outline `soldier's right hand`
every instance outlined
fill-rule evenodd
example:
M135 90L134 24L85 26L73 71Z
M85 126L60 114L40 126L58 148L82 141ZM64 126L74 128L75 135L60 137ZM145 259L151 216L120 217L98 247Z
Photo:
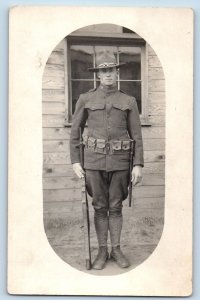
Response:
M73 166L73 170L75 173L79 178L83 178L85 174L85 173L80 163L75 163L71 166Z

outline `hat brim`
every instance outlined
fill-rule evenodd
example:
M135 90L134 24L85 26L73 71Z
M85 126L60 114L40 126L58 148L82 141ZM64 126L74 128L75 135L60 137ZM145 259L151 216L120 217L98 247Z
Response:
M97 72L101 69L107 69L116 67L117 69L122 67L126 65L126 63L120 63L122 64L118 64L113 66L114 65L110 66L108 66L104 67L106 66L92 68L88 68L88 71L95 72Z

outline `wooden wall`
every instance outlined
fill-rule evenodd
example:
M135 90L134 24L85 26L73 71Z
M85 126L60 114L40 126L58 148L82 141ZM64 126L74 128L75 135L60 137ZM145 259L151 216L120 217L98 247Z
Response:
M65 73L64 54L64 41L62 41L54 50L49 58L44 71L43 82L43 184L44 206L44 218L46 222L58 218L72 218L72 216L77 216L81 213L80 196L80 185L79 181L73 173L70 163L69 152L69 144L70 128L64 127L65 107L65 90L64 77ZM146 126L142 127L142 131L144 143L144 148L145 166L143 170L144 176L142 185L134 189L134 197L136 200L140 199L140 204L144 208L152 208L158 206L161 210L161 214L163 217L164 190L165 160L165 84L163 71L159 60L152 48L148 45L148 55L147 59L148 69L148 88L149 120L152 126ZM125 208L125 213L129 210Z

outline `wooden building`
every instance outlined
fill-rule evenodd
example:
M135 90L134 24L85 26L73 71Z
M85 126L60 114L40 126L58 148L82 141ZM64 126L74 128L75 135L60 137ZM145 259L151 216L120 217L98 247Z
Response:
M99 82L93 73L89 74L85 70L95 64L95 51L107 47L115 52L119 61L129 62L129 71L122 71L118 79L118 87L128 93L134 95L137 99L141 117L145 164L143 171L143 181L141 185L134 188L134 204L131 209L127 207L127 203L124 204L124 215L138 222L131 223L130 227L147 225L154 229L150 232L147 227L140 229L141 240L133 238L135 246L140 244L147 248L146 254L135 265L139 264L152 253L159 241L163 229L165 184L164 178L165 172L165 83L163 70L158 57L149 44L135 33L123 27L109 24L91 26L78 30L65 38L53 50L46 64L44 71L42 87L43 103L43 188L44 210L44 224L47 236L51 245L60 257L67 261L68 250L82 247L79 238L80 230L74 238L73 231L80 228L81 218L81 200L80 183L74 174L70 164L69 149L69 141L71 125L75 104L80 93L85 92L91 88L98 86ZM61 231L66 238L58 237ZM137 236L137 228L134 232Z

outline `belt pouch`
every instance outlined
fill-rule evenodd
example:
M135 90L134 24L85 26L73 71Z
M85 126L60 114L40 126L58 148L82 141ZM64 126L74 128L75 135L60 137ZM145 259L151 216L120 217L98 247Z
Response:
M113 153L116 153L122 149L122 141L116 140L117 141L112 141L112 149Z
M87 146L88 149L94 151L95 150L96 140L96 139L92 137L88 137Z
M130 141L123 141L122 144L122 150L125 151L129 151L130 149Z
M106 144L104 139L97 139L96 143L96 147L95 152L100 153L105 153L105 146Z

